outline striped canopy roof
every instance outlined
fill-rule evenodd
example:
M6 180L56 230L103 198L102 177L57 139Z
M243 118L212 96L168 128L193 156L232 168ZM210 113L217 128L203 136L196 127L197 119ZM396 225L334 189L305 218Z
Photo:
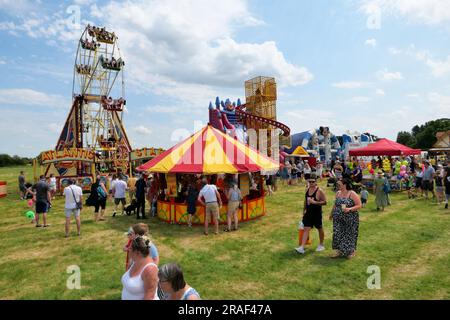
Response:
M276 171L279 167L279 163L224 133L208 125L188 138L137 168L137 170L158 173L177 173L208 174L229 173L234 174L239 173L265 171Z

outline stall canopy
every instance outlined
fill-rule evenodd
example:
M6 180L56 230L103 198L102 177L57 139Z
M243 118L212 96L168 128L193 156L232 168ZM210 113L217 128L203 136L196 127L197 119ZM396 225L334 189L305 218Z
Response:
M235 174L249 172L273 172L279 170L279 163L224 133L208 125L188 138L169 149L153 159L137 168L137 170L158 173L179 173L206 174L229 173Z
M388 139L381 139L365 147L350 150L349 155L352 156L396 156L419 155L422 151L418 149L413 149Z

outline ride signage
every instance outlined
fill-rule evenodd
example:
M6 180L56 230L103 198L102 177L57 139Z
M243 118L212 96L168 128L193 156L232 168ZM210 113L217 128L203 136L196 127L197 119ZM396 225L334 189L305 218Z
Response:
M145 148L141 149L133 150L130 154L130 160L133 161L144 159L152 158L162 153L164 150L160 148Z
M46 164L56 162L71 161L75 161L94 162L95 157L95 153L92 151L80 148L66 148L60 151L53 150L45 151L40 154L41 163Z

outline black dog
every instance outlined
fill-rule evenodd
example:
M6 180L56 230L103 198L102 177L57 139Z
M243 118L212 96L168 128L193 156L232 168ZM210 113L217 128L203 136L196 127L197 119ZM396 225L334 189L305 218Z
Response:
M134 198L131 202L132 203L125 208L125 213L126 211L127 216L130 216L133 211L133 214L137 213L136 212L137 206L137 202Z

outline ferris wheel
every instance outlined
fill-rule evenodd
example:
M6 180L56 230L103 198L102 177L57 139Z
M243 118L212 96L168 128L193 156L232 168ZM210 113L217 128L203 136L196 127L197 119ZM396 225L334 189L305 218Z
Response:
M78 147L96 151L97 162L110 169L119 167L126 168L131 147L122 124L124 107L126 106L124 80L124 69L125 63L122 58L116 34L105 29L88 25L82 34L78 44L74 68L72 96L74 100L79 102L78 126L80 130L77 134Z

